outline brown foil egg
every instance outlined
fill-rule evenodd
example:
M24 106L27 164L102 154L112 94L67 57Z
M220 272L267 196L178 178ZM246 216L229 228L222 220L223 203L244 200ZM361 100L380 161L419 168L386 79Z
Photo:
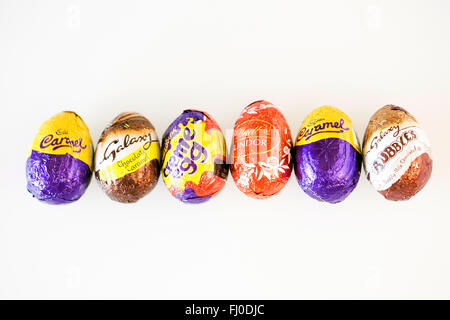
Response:
M140 114L132 112L127 112L119 115L104 129L99 140L95 154L95 176L102 188L111 199L120 202L128 203L137 201L153 189L158 180L160 169L160 147L158 138L154 128L150 121Z
M392 105L387 105L380 109L371 117L365 133L363 145L364 163L367 177L377 191L381 193L387 200L408 200L422 189L429 179L432 171L431 149L427 136L414 117L403 108Z

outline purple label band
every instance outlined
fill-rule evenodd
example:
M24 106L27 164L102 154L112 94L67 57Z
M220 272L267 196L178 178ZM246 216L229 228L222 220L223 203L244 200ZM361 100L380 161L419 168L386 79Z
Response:
M92 173L88 165L82 161L73 157L69 154L59 155L55 155L38 152L33 150L26 163L26 169L27 189L33 196L42 201L53 204L60 204L69 203L78 200L84 193L89 184Z
M184 192L181 194L179 194L175 195L175 197L183 202L190 203L202 203L207 201L211 198L211 194L210 196L201 197L196 194L194 190L190 188L186 188Z
M361 154L349 143L343 140L335 138L327 138L305 145L295 147L294 151L295 171L298 182L302 189L311 197L321 201L332 203L337 203L343 201L355 188L359 180L361 168L362 158Z

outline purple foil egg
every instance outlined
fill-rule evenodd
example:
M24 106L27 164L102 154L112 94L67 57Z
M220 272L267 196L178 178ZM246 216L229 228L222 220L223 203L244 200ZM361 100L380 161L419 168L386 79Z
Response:
M26 170L27 188L30 193L39 200L52 204L60 204L69 203L78 200L84 193L89 184L92 174L92 168L93 148L88 128L80 117L75 112L61 112L43 123L35 137L26 164Z
M89 183L92 172L87 164L73 157L69 154L61 155L53 155L32 151L31 155L27 160L26 166L27 184L27 188L30 193L39 200L54 204L70 203L79 199L84 193Z
M320 201L331 203L337 203L343 201L355 188L359 180L361 169L362 158L358 140L352 126L351 121L347 115L338 109L330 106L323 106L313 111L304 121L298 134L294 148L295 171L299 184L306 194Z

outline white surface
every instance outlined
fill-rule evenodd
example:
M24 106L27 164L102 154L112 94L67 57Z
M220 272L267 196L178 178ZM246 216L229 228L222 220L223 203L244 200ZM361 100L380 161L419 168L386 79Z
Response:
M2 167L0 229L0 298L391 298L450 298L449 216L450 174L448 131L450 116L450 1L177 1L0 1L0 104L2 112ZM411 201L400 203L385 201L362 176L357 188L346 201L336 206L319 203L304 194L293 175L282 193L266 201L252 200L239 192L230 176L220 195L204 205L184 205L172 198L161 180L150 194L134 205L123 205L109 200L94 180L80 201L66 206L50 206L33 199L26 191L24 170L27 153L36 130L43 121L59 111L71 109L82 115L95 142L108 122L121 111L137 111L150 118L160 136L185 107L199 107L211 114L224 130L232 128L243 107L261 97L276 104L284 113L295 137L303 119L314 108L327 103L340 108L350 116L361 139L371 114L389 102L405 107L418 119L431 140L435 166L429 185Z

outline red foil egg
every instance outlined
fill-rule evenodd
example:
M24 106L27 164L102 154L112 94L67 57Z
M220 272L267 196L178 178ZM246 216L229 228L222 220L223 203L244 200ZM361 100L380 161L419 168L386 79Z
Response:
M288 181L291 174L291 155L292 139L289 127L282 113L271 103L263 100L259 100L251 104L244 109L236 123L234 129L231 158L232 162L230 167L232 176L239 190L248 196L259 199L267 198L281 191Z

